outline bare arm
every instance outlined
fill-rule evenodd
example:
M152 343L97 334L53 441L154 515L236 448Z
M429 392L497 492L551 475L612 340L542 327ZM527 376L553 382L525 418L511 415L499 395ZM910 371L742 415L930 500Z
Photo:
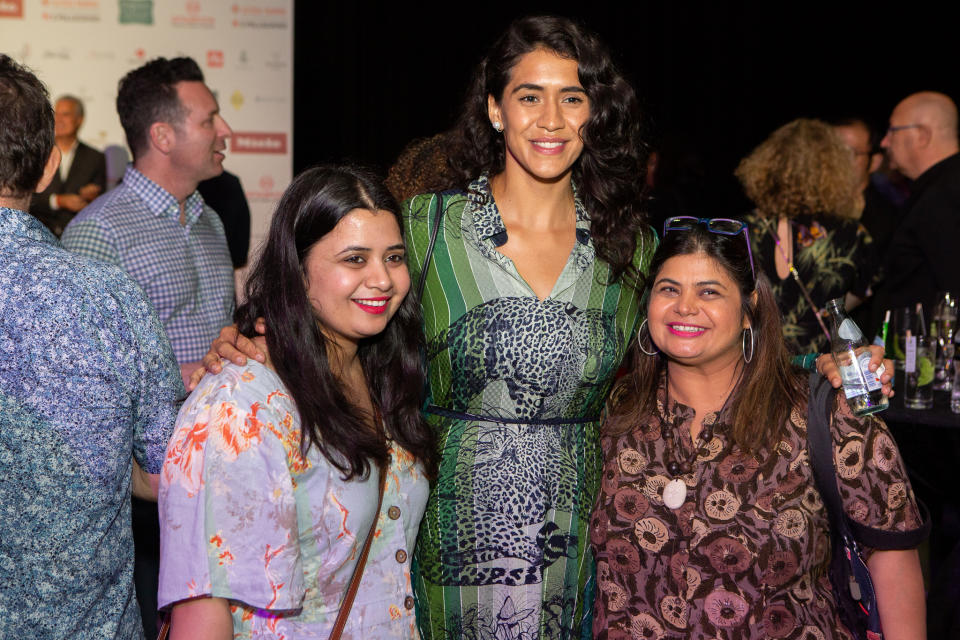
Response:
M867 562L875 588L884 639L889 640L926 640L924 586L918 554L914 548L909 550L874 551Z
M232 640L233 636L232 619L229 608L228 601L222 598L203 597L181 602L172 608L169 640Z
M159 479L159 474L152 474L146 473L134 458L133 463L131 492L134 496L140 499L153 502L157 502Z

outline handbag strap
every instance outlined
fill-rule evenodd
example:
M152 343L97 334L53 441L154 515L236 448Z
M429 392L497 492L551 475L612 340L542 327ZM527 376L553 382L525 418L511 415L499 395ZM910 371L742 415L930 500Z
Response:
M339 612L328 640L339 640L349 616L350 611L359 586L375 533L383 501L387 473L385 468L380 468L379 489L378 502L374 517L356 565Z
M806 287L800 278L797 270L792 260L788 259L779 237L775 229L769 219L761 218L758 213L758 217L763 220L768 232L770 233L774 240L777 248L785 262L792 277L797 284L800 290L814 314L828 341L831 339L830 333L823 320L820 308L815 304Z
M417 300L422 299L423 291L425 287L427 274L434 249L437 237L444 213L443 198L439 191L434 194L434 199L436 203L436 209L434 213L433 224L430 234L430 238L421 269L420 275L417 288Z
M843 509L842 501L837 484L829 422L836 392L825 377L812 371L809 378L811 391L808 408L807 430L809 458L817 488L827 509L831 530L839 533L849 543L853 542L878 550L908 549L916 547L928 537L931 526L931 519L925 504L917 502L922 525L917 529L906 531L893 531L877 529L857 522L849 517Z
M375 533L383 501L386 477L386 469L380 468L379 493L377 507L373 520L354 570L343 602L329 637L330 640L339 640L346 623L359 586ZM169 612L163 617L163 621L156 640L167 640L170 629L170 622L171 616Z

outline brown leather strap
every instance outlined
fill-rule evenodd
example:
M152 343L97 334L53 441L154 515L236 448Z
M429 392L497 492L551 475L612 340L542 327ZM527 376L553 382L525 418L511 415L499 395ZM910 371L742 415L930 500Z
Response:
M379 495L376 512L354 571L344 599L328 640L339 640L346 623L359 586L379 518L383 500L387 471L386 467L380 469Z
M167 614L162 616L163 621L161 627L157 636L157 640L166 640L168 636L170 629L170 620L172 613L168 612Z

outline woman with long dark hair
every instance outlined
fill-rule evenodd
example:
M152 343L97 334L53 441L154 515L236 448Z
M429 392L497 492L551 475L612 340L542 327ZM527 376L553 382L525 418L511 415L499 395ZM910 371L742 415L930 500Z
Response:
M599 484L598 425L604 399L639 319L642 274L657 241L643 221L641 192L644 150L635 95L597 38L567 19L542 16L518 19L500 36L476 70L457 129L460 139L450 163L460 176L462 189L413 197L406 206L411 270L415 282L424 279L422 296L431 387L430 421L439 435L441 461L438 481L431 494L418 542L416 588L420 629L426 638L579 638L591 607L593 566L587 545L589 513Z
M734 220L675 218L667 221L662 242L652 261L646 319L635 344L630 371L617 383L608 405L601 443L605 462L602 487L592 521L591 539L597 562L597 595L593 636L606 640L638 638L795 638L824 640L850 639L827 575L830 554L829 517L813 476L807 442L807 407L810 391L807 374L791 366L782 335L779 312L769 281L753 264L746 225ZM889 431L877 416L854 417L841 392L834 395L829 426L843 508L858 523L887 531L917 531L922 524L903 464ZM876 590L879 614L886 638L923 638L923 583L916 549L872 550L867 560Z
M412 547L436 465L433 435L420 412L424 381L419 307L411 296L398 208L386 189L368 172L348 167L318 167L300 174L285 192L274 216L266 244L248 280L246 303L235 312L242 333L254 337L257 318L264 318L270 330L261 344L267 362L226 366L221 373L205 378L181 411L163 470L160 493L161 538L160 607L172 606L172 638L271 638L328 637L374 519L378 523L343 637L416 638L408 554ZM386 476L381 510L377 510L380 482Z

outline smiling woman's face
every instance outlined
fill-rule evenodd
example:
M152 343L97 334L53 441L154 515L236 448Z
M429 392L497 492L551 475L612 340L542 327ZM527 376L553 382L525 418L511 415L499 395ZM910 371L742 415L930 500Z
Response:
M488 113L491 123L499 122L502 126L506 149L505 167L508 173L520 169L538 180L554 180L566 176L583 150L581 131L590 114L589 100L578 76L578 64L576 60L562 57L547 49L536 49L519 58L510 73L510 80L498 102L493 95L488 97Z
M741 357L742 330L750 325L742 310L742 298L735 282L715 260L702 253L675 256L665 261L654 281L648 307L648 328L654 344L670 360L679 364L695 366L731 364Z

